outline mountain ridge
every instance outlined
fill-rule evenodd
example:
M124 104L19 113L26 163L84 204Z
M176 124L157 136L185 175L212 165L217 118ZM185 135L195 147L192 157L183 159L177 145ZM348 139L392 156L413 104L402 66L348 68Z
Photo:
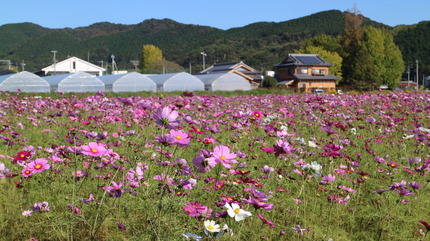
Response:
M142 46L146 44L153 44L161 49L166 59L177 63L186 68L193 64L193 71L201 70L201 52L205 51L208 55L206 59L207 63L215 62L244 61L250 65L259 66L266 69L271 67L283 58L287 53L299 48L302 42L308 38L321 34L336 36L342 32L344 12L337 10L329 10L294 19L278 22L258 22L249 24L245 26L224 30L212 27L192 24L183 24L167 18L161 19L148 19L136 24L127 25L104 22L95 23L85 27L54 29L45 28L33 23L8 24L0 26L0 59L10 59L15 63L26 62L26 68L30 71L36 71L52 63L52 50L57 50L57 60L62 60L70 56L74 56L87 60L93 63L109 62L111 54L115 55L115 60L119 68L132 68L130 60L138 60ZM379 28L396 29L364 17L366 25L371 25ZM415 28L401 26L398 33Z

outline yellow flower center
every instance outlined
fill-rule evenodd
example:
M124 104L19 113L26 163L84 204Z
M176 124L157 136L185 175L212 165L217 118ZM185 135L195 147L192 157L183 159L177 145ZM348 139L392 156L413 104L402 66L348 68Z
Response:
M234 211L235 214L239 214L240 210L241 209L236 208Z
M207 227L208 230L213 230L215 228L213 226L209 225Z
M23 158L26 156L23 154L21 154L20 157Z
M97 149L93 148L91 150L92 153L97 153L99 151Z
M35 164L35 169L41 169L42 165L38 164L36 166Z
M224 161L226 158L223 154L220 158L220 159Z
M176 136L176 139L181 140L183 138L180 136Z

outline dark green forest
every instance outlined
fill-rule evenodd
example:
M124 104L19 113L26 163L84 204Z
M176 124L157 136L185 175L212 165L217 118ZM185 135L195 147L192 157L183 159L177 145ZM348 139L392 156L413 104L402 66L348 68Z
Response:
M14 67L21 70L20 63L25 62L25 70L34 72L51 64L53 59L52 50L57 50L57 60L63 60L70 56L75 56L100 66L101 61L108 64L111 60L110 56L114 53L117 66L121 69L135 69L130 61L139 59L143 44L153 44L161 49L166 60L177 63L187 69L191 66L194 73L202 70L202 50L207 53L206 62L207 66L216 62L242 61L255 68L263 71L272 69L274 65L283 60L287 54L301 48L307 39L323 34L336 37L342 33L344 26L344 12L336 10L330 10L283 22L258 22L243 27L224 30L205 26L182 24L169 19L149 19L135 25L126 25L103 22L80 28L49 29L32 23L24 23L8 24L0 26L0 60L11 60ZM420 60L420 72L430 74L430 22L422 22L415 25L390 27L366 18L362 25L370 25L377 28L385 28L393 34L395 42L401 49L406 66ZM0 65L0 70L8 67L4 65Z

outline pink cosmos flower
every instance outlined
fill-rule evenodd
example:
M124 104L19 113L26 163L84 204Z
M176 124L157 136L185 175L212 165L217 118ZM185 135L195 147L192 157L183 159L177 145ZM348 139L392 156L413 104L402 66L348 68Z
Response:
M213 154L211 158L209 158L217 163L221 163L225 167L228 169L231 168L231 163L237 163L237 160L233 159L236 158L236 154L235 153L231 153L229 148L228 147L223 145L219 145L214 148Z
M211 154L210 151L202 149L200 153L197 154L197 155L192 161L195 166L198 170L199 173L204 173L210 171L217 164L213 158L210 158Z
M256 209L261 208L265 210L272 210L274 205L275 204L265 203L260 201L260 200L250 197L251 198L247 199L242 198L243 201L252 205L256 208Z
M21 173L24 177L28 177L32 175L33 174L35 173L30 169L27 167L23 169Z
M261 220L265 223L269 225L269 226L273 228L277 227L273 224L273 222L268 220L265 218L259 213L257 213L258 218L260 218L260 220Z
M32 212L34 211L28 210L24 211L22 213L23 216L28 217L32 216Z
M81 153L85 155L97 157L100 156L107 154L107 149L103 144L99 144L95 142L91 142L87 145L80 146L83 151Z
M259 111L256 110L252 112L252 119L259 119L263 118L263 114Z
M39 158L35 160L29 163L28 162L27 168L33 172L33 173L37 173L41 172L50 168L50 165L48 164L48 160L44 158Z
M153 117L156 123L162 127L164 127L170 129L177 129L178 126L180 122L181 121L177 120L177 119L179 115L177 111L173 111L170 107L165 107L163 108L159 107Z
M188 205L183 207L184 210L189 216L198 218L199 219L203 218L207 218L211 217L212 211L213 210L204 205L202 205L198 202L197 201L195 202L190 202L186 204Z
M120 188L122 187L123 183L124 182L120 181L117 183L114 181L111 182L112 186L108 186L106 189L106 190L112 197L116 197L117 198L121 196L124 191L124 190Z
M336 178L337 177L330 174L327 174L329 175L323 177L321 182L318 184L323 185L327 185L325 184L329 183L333 182Z
M33 207L33 212L46 212L50 211L50 209L49 205L47 201L43 201L45 202L35 203Z
M186 133L181 130L172 130L174 129L170 130L169 134L172 138L173 142L172 144L182 147L188 146L190 142L190 139L187 133Z

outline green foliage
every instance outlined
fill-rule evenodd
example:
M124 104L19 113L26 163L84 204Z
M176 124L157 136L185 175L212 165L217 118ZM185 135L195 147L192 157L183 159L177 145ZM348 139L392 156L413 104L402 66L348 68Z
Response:
M404 69L404 65L401 53L397 46L394 44L392 35L387 30L381 30L371 27L367 27L359 44L359 49L356 55L353 67L354 67L353 80L357 87L364 89L369 89L373 87L378 87L382 85L387 85L390 89L394 89L400 81Z
M337 52L339 48L339 42L338 38L326 34L322 34L309 39L305 41L303 48L305 49L309 46L316 46L320 47L325 50L331 52Z
M415 25L409 26L399 26L400 29L396 29L396 33L394 37L394 41L399 47L402 53L405 64L414 64L416 60L419 60L421 72L427 74L425 75L430 75L430 35L430 21L424 21Z
M273 77L269 76L265 76L267 77L264 77L263 86L264 87L270 88L271 87L276 87L277 83L277 80Z
M142 48L141 56L140 57L139 68L145 70L149 68L149 66L155 62L160 61L163 59L162 50L157 47L153 45L147 44L149 45L144 45Z

